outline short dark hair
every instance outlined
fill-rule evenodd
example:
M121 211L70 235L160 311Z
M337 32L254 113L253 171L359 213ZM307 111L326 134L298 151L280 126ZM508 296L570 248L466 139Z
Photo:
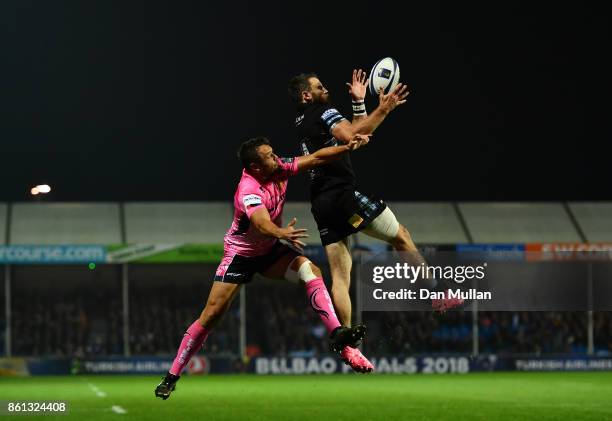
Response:
M251 163L258 163L260 160L257 150L258 147L264 145L270 145L270 141L265 137L259 136L254 138L253 138L246 141L241 144L238 150L237 156L242 161L243 168L248 169Z
M296 76L295 76L289 81L288 90L289 96L292 102L296 104L300 104L301 100L301 93L304 91L310 91L310 86L309 79L314 77L315 79L319 77L314 73L302 73Z

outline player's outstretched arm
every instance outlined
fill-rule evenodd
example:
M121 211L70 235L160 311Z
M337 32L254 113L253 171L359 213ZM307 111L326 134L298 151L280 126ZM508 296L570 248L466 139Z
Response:
M369 135L356 134L349 142L343 145L323 148L312 154L298 157L297 167L299 172L306 171L318 166L327 164L340 158L345 153L355 150L369 142Z
M298 219L294 218L285 228L278 227L275 223L271 221L270 216L265 206L262 206L252 213L250 219L256 229L266 236L275 238L285 240L295 247L301 250L306 245L299 239L309 237L306 233L307 229L297 229L293 227Z
M352 139L355 134L362 134L373 133L391 111L392 111L398 106L404 104L409 93L406 86L400 83L396 87L393 91L388 94L384 95L381 89L379 93L379 105L374 111L365 118L352 123L345 120L337 124L332 130L332 135L340 142L347 143Z

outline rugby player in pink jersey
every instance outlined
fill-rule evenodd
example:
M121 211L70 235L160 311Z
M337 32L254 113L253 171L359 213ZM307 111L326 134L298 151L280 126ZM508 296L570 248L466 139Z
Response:
M328 332L332 350L340 354L342 360L356 371L364 373L372 371L373 367L357 348L365 333L363 326L343 327L339 322L319 268L300 253L304 244L301 239L307 237L305 229L295 229L295 218L283 228L281 218L287 190L288 177L330 162L368 142L368 136L357 135L346 144L321 149L314 154L287 159L277 158L267 138L259 137L243 142L238 153L244 168L234 199L234 216L232 225L224 238L224 256L216 272L214 280L206 305L199 318L190 325L184 336L170 370L155 391L155 396L166 400L174 389L182 371L191 359L202 347L210 332L219 321L242 286L250 281L256 272L270 278L299 282L304 285L310 305L319 315ZM290 246L278 241L285 240Z

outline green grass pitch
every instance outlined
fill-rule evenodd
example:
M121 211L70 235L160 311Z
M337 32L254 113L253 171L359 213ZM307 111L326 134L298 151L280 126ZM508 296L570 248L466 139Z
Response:
M97 376L0 378L0 400L68 400L71 413L67 416L36 416L37 420L66 419L100 420L104 419L157 420L306 420L310 421L333 420L367 421L372 420L612 420L612 373L487 373L460 375L342 375L268 376L238 375L184 376L170 399L163 401L154 397L153 391L160 378L156 376ZM0 421L11 419L24 420L32 417L3 415Z

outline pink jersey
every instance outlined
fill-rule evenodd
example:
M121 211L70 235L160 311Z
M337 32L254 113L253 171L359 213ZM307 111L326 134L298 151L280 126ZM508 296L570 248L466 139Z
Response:
M260 256L268 253L272 247L278 240L261 234L250 222L251 214L264 205L268 211L272 222L281 227L282 222L282 213L286 196L288 177L297 174L297 158L278 159L279 168L272 178L263 184L243 170L242 176L234 196L234 215L231 227L224 237L224 260L236 254L247 257Z

